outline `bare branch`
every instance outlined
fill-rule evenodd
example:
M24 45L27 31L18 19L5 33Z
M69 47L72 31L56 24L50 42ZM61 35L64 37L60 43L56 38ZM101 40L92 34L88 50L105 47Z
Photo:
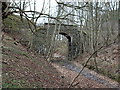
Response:
M55 1L60 5L61 5L72 8L79 9L86 7L87 7L88 3L87 2L84 6L78 7L80 6L75 6L70 4L66 4L62 2L58 2L57 0Z
M76 76L71 83L68 88L71 88L73 85L73 84L78 77L79 77L81 73L85 68L92 57L99 51L105 47L105 43L104 42L103 46L102 46L91 54L90 56L81 70ZM108 45L108 46L112 44L115 42L113 42ZM78 84L77 82L76 86ZM74 85L74 86L75 86L76 85Z

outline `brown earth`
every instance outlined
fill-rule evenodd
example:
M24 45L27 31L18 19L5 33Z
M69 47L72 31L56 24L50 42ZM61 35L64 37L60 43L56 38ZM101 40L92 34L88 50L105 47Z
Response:
M97 55L96 60L98 69L100 74L102 74L110 78L119 82L120 82L119 75L120 71L119 64L119 56L120 58L119 45L114 43L113 44L107 47L104 47L106 48L100 50ZM84 65L90 56L92 54L88 53L85 53L83 54L76 59L75 61L80 64ZM94 58L92 57L89 62L88 61L87 68L88 68L92 70L96 71L95 66Z
M65 88L69 87L70 84L73 79L78 73L65 68L59 64L52 63L48 62L41 56L29 50L28 50L19 43L16 42L12 37L7 34L4 33L4 38L2 42L3 43L2 50L2 84L3 88L41 88L45 87L46 88ZM77 79L74 84L78 84L72 87L75 88L109 88L103 84L98 83L95 81L87 78L82 75L80 75ZM78 58L75 62L72 62L77 66L79 67L80 65L78 61L77 62ZM118 84L117 82L111 80L109 81L113 84ZM100 77L102 77L101 75Z
M107 83L100 83L96 81L86 77L84 75L80 74L79 77L74 81L76 82L74 82L72 87L75 88L113 88L113 86L117 88L119 84L119 83L113 80L112 80L109 78L99 74L93 71L88 69L89 68L85 68L84 71L91 74L96 76L101 79L107 81L110 85L105 84ZM66 69L64 65L62 65L59 63L52 63L53 66L60 72L61 72L62 76L66 77L69 82L72 82L75 77L77 76L78 72L68 69ZM72 63L75 64L77 67L82 68L83 66L79 64L75 61Z
M36 55L31 51L27 51L27 49L22 46L22 45L18 43L9 36L4 33L4 38L2 42L3 43L2 50L2 84L3 88L32 88L43 87L56 88L60 88L67 87L68 85L67 81L62 79L61 76L61 74L48 62L44 59L40 57L40 56L36 54Z

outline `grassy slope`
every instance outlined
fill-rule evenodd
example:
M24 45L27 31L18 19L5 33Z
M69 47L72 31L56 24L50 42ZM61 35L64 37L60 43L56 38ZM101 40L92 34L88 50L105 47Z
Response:
M3 24L4 22L5 26L11 28L13 30L18 30L24 27L29 28L28 21L24 18L21 19L20 16L16 15L12 14L14 15L9 15L6 19L5 18ZM21 22L21 20L22 20L22 21ZM31 23L31 25L32 25L32 24Z
M6 30L3 31L13 35L14 34L17 39L22 39L24 41L30 41L32 38L32 33L29 27L28 22L24 17L22 20L22 22L20 16L15 15L12 15L8 16L8 18L4 19L3 22L6 29ZM31 24L30 24L31 26L33 25Z
M2 84L3 88L18 88L41 87L64 87L66 85L64 80L64 84L63 86L63 81L61 77L60 78L60 73L57 72L55 68L54 68L46 61L38 55L36 55L32 52L30 51L28 52L25 47L24 49L23 46L18 43L17 43L9 36L5 34L4 33L4 37L5 37L2 42L3 43L2 50L2 58L3 56L2 63L2 70L3 82Z

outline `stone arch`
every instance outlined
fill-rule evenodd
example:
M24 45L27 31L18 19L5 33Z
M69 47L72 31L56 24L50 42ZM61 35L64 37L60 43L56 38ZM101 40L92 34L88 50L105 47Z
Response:
M68 39L68 58L69 60L73 60L74 59L82 53L82 44L80 34L76 26L72 25L63 25L65 24L61 25L60 29L58 29L60 30L56 29L56 34L55 32L56 36L58 34L60 34L64 36ZM34 34L33 43L33 49L35 49L35 50L42 45L46 45L46 46L45 48L47 52L49 49L50 44L51 46L51 39L53 34L54 36L54 34L55 24L51 24L47 25L49 24L44 24L44 28L43 30L39 30L38 33L37 31L35 36ZM46 44L45 40L46 39L48 40ZM47 28L49 28L48 32L47 33ZM43 49L42 52L44 52ZM47 38L46 36L47 34Z
M60 32L58 33L64 36L68 39L68 58L70 61L72 54L71 56L71 52L72 44L71 46L72 41L72 37L66 33L64 32Z
M68 39L68 42L71 42L71 36L64 32L60 32L58 33L64 36Z

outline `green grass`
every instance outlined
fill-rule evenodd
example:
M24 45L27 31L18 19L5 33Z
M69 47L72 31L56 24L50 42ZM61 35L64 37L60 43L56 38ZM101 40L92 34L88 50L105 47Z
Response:
M3 23L4 23L6 27L9 27L13 30L19 30L19 28L25 27L29 27L28 22L24 17L22 20L23 20L22 22L20 17L21 16L16 15L12 14L14 15L9 15L8 18L4 19Z
M27 83L23 80L12 80L11 83L3 83L2 86L4 88L23 88L22 84L23 84Z

